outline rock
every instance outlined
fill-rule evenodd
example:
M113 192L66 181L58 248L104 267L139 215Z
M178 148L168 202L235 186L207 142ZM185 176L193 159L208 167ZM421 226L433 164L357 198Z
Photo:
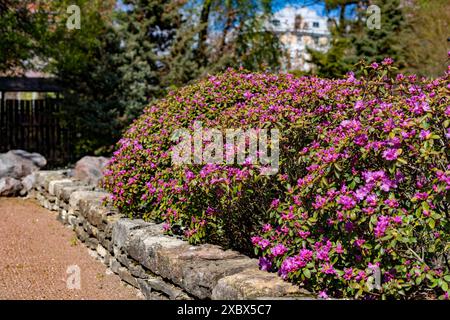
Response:
M74 185L68 186L62 186L60 189L56 188L55 193L56 191L56 196L60 198L62 201L69 202L71 194L78 191L93 191L94 187L93 186L89 186L75 185L75 183L72 184Z
M37 153L29 153L25 151L21 150L13 150L0 155L0 178L8 177L16 179L21 179L29 175L38 170L46 165L46 159L41 155Z
M113 256L110 260L110 268L114 273L118 274L119 270L120 267L121 269L121 265Z
M97 253L96 249L97 249L98 244L98 240L94 238L91 237L85 240L85 244L87 247L91 249Z
M56 196L57 194L57 190L60 190L62 187L67 186L71 186L73 183L73 181L69 179L65 179L61 180L54 180L49 182L49 186L48 191L50 195Z
M134 278L128 270L128 269L124 267L120 267L117 273L121 279L122 280L134 287L137 288L139 288L138 282L137 282L136 278Z
M198 298L203 299L210 297L212 291L219 279L229 275L235 274L252 267L257 268L257 263L255 259L251 259L236 252L229 250L225 251L216 246L211 245L195 246L191 246L184 241L171 237L158 235L156 229L149 227L130 231L129 239L124 249L130 256L152 272L177 285Z
M220 279L217 284L213 289L211 298L217 300L235 300L264 298L269 299L273 298L312 299L315 297L307 291L284 280L276 274L260 270L257 268L250 268L238 273Z
M48 192L50 182L56 180L62 180L67 178L66 173L67 175L67 170L51 171L46 171L42 170L35 173L35 178L36 180L35 185L37 189L43 190Z
M150 278L148 279L137 279L138 284L141 291L145 297L153 296L151 295L157 293L162 293L170 299L173 300L187 300L191 299L187 294L180 289L158 278Z
M144 279L148 278L148 275L142 266L131 260L129 260L129 264L127 267L132 275L136 277L137 278Z
M69 205L72 210L79 210L79 205L81 201L94 201L98 203L102 202L104 197L109 195L108 194L104 192L88 191L76 191L70 194Z
M82 221L76 216L72 215L68 215L66 221L73 227L80 226L82 225ZM61 216L64 216L63 212L60 212ZM67 215L67 212L65 212L65 215Z
M145 280L141 279L137 279L137 282L139 286L139 289L143 294L146 300L167 300L170 298L154 290L150 284L150 283Z
M109 159L104 157L85 156L77 162L74 171L73 169L73 174L74 178L81 180L93 185L98 185L99 181L103 178L103 171Z
M82 216L86 218L89 223L96 227L100 229L104 228L107 222L107 217L117 214L118 211L116 209L104 206L102 202L95 199L82 199L79 203L79 211Z
M22 190L20 191L20 195L24 196L28 194L33 188L35 184L36 178L35 179L35 174L30 174L21 180L22 186Z
M89 240L89 235L84 230L81 226L76 226L74 229L74 230L77 235L77 237L81 240L79 241L85 242L88 238Z
M98 254L103 258L107 255L108 252L107 251L101 244L98 244L96 249Z
M16 196L22 188L22 182L18 180L10 177L6 177L4 178L0 178L0 196Z
M120 219L114 224L112 232L112 241L115 246L120 250L124 247L126 243L129 238L132 231L138 229L146 227L152 225L140 219L133 220L127 219Z

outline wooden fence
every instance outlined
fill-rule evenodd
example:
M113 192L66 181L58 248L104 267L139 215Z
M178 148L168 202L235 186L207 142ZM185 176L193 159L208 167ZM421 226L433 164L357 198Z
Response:
M16 100L2 99L0 102L0 152L5 152L14 149L22 149L31 152L38 152L47 158L49 168L63 165L72 160L70 131L67 127L63 127L58 115L61 110L61 100L55 99L27 100Z

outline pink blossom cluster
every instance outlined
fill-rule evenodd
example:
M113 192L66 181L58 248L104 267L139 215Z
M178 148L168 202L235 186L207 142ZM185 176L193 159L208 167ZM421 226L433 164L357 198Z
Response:
M449 266L442 263L450 238L449 198L450 186L450 95L449 72L437 79L425 79L411 75L395 74L390 58L365 67L366 76L358 77L353 72L343 79L323 79L316 77L296 77L290 74L248 73L229 70L170 93L166 98L147 108L142 116L134 122L119 143L105 173L105 187L112 193L111 202L127 215L164 222L168 233L180 230L191 243L211 242L248 253L258 252L261 269L278 272L285 279L301 285L323 297L380 297L381 293L368 290L367 282L374 272L370 266L378 266L382 276L381 290L385 297L417 296L426 291L441 297L448 295ZM170 159L175 143L170 136L177 127L192 130L195 121L202 121L204 127L217 128L224 131L229 128L280 128L280 169L275 176L261 176L262 165L248 163L231 165L226 163L174 166Z

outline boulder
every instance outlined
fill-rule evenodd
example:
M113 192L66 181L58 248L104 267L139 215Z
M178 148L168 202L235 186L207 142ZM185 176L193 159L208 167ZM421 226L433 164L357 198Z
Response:
M89 184L97 185L103 177L103 171L105 167L109 160L109 159L105 157L100 157L86 156L77 162L75 167L72 173L74 178L83 181L87 182Z
M28 194L33 188L36 180L35 174L30 174L21 180L22 188L20 192L20 195L24 196Z
M217 283L212 292L211 298L214 300L233 300L256 299L277 299L281 298L288 299L314 299L315 297L309 292L304 289L290 283L282 279L279 275L260 270L258 267L253 267L231 275L221 278Z
M0 155L0 178L10 177L19 180L31 174L36 171L45 166L47 162L45 158L41 155L37 153L31 153L21 150L13 150Z
M18 180L10 177L6 177L4 178L0 178L0 196L16 196L22 188L22 183Z

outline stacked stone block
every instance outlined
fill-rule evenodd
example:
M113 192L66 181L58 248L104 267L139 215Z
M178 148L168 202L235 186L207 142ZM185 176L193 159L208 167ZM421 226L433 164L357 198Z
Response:
M311 299L311 294L281 279L278 275L259 270L257 261L232 250L224 250L218 246L206 244L194 246L181 239L165 235L161 224L157 224L137 219L132 220L125 217L115 209L105 203L109 196L104 190L69 177L67 171L40 171L35 174L34 196L43 207L58 212L58 219L74 230L78 238L90 249L92 254L106 265L125 282L141 291L146 299L274 299Z

